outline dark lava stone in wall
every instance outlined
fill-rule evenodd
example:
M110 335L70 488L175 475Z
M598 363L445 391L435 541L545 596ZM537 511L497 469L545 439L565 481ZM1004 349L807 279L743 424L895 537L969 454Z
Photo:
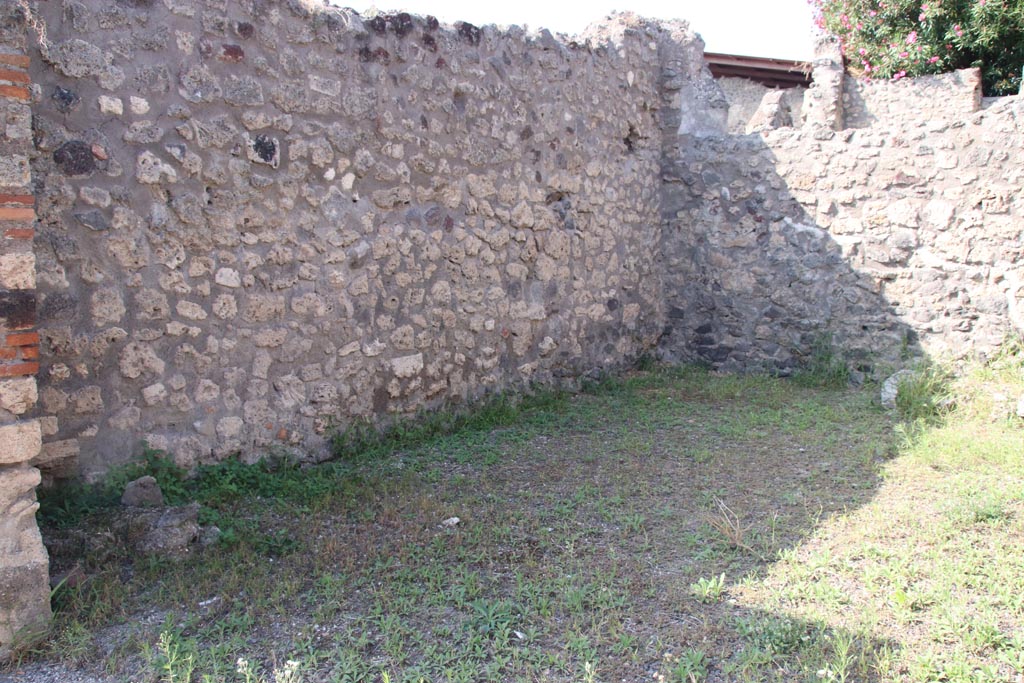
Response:
M459 22L456 24L458 34L472 45L476 46L480 45L482 32L479 28L467 22Z
M277 148L273 140L266 136L261 134L256 136L253 142L253 150L262 160L268 163L272 162L277 152Z
M34 326L36 322L36 292L32 290L15 290L17 291L0 292L0 321L4 321L9 329L21 329Z
M68 113L77 109L81 101L80 96L73 91L59 86L56 86L51 96L57 109L62 113Z
M71 176L87 175L92 173L96 168L95 158L93 154L91 145L81 140L71 140L61 145L54 153L53 157L55 162L64 174Z

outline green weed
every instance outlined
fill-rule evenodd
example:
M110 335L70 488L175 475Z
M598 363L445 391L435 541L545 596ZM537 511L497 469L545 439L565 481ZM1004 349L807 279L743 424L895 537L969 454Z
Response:
M941 417L948 408L950 400L949 389L952 377L948 370L934 364L929 364L914 371L902 378L899 384L895 401L897 412L907 424L931 424Z
M194 653L189 651L187 646L181 642L180 638L168 631L164 631L160 635L158 643L158 667L161 678L166 683L190 683L196 666L196 658Z
M165 453L145 446L141 460L113 468L100 483L88 484L74 480L63 482L54 487L39 490L38 495L40 506L38 516L41 523L48 526L67 527L80 523L84 517L94 512L112 508L118 505L125 486L129 482L145 475L154 476L161 488L167 501L174 503L183 502L187 497L185 482L186 472L175 464Z
M839 631L825 637L831 647L831 651L824 666L816 672L817 677L823 681L842 683L847 683L853 674L857 659L854 649L856 640L852 633L844 631Z
M735 623L737 633L749 643L759 649L773 655L783 655L795 652L809 640L808 626L798 620L785 616L739 617Z
M707 678L708 672L708 658L705 652L699 649L688 649L680 653L671 670L675 680L679 683L699 683Z
M703 577L699 578L697 582L691 584L690 589L702 603L712 603L718 601L721 597L723 593L725 585L725 573L722 573L717 576L713 576L709 578Z
M792 379L798 386L837 389L844 388L849 385L851 373L848 364L833 344L833 340L831 334L821 334L814 339L810 346L809 352L802 365L798 371L794 373Z

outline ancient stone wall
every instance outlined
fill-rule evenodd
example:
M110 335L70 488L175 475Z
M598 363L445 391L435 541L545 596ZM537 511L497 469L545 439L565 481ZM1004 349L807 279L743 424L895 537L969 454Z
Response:
M842 100L845 128L860 128L891 125L900 126L909 121L947 120L958 115L965 117L981 108L982 96L981 74L978 69L966 69L945 74L923 76L911 79L871 81L851 78L844 79Z
M744 134L753 117L760 107L765 95L776 90L750 79L737 77L726 77L717 79L729 103L727 131L732 134ZM799 128L802 124L802 110L805 87L794 87L782 89L782 98L791 113L793 126Z
M362 417L380 420L533 382L559 382L624 362L659 340L668 357L703 358L727 368L790 371L825 337L865 368L896 363L909 353L991 349L1017 318L1019 175L1011 160L1020 147L1013 100L976 113L976 73L864 85L844 77L834 44L822 44L802 127L743 137L726 133L726 99L700 59L699 43L687 29L618 15L571 43L540 33L456 25L400 14L369 19L292 0L233 3L214 0L94 5L68 0L42 6L47 31L35 62L35 157L42 354L42 463L48 476L95 475L137 453L144 438L188 467L238 452L254 458L276 446L321 458L330 429Z
M878 372L898 366L907 356L924 353L940 358L992 351L1010 331L1024 332L1024 168L1024 98L1006 98L970 115L955 95L972 76L956 74L943 78L948 88L935 91L926 106L893 110L873 127L835 132L822 125L767 131L760 135L679 138L666 176L664 246L669 329L662 346L669 357L707 360L724 369L764 368L787 373L807 360L815 344L828 339L863 371ZM922 83L872 84L876 101L894 102L937 86L933 76ZM839 119L858 126L862 122L839 107Z
M665 324L657 256L661 227L658 210L663 65L688 61L691 67L671 73L676 90L708 76L692 33L619 15L574 43L514 28L439 26L435 20L401 14L364 20L349 11L281 1L168 0L143 3L93 3L65 0L40 4L48 31L32 70L40 86L35 108L41 355L40 400L51 463L75 463L87 478L137 454L144 439L189 467L239 452L254 458L276 445L310 457L323 457L329 430L361 417L381 419L534 382L560 382L626 362L654 344Z
M40 453L40 421L29 418L37 399L36 373L39 366L39 335L34 331L36 324L35 261L32 248L35 214L29 159L32 151L29 62L25 42L26 16L21 7L13 3L0 4L0 140L0 662L16 649L30 645L44 632L50 616L48 558L35 521L36 503L35 489L40 480L40 471L34 466Z

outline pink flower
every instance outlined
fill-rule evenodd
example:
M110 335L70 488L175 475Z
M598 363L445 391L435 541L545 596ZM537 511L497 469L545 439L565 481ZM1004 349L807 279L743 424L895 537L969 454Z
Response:
M860 48L857 52L861 55L865 55L867 52L865 48Z
M927 16L922 12L919 16L918 18L919 22L923 22Z
M928 63L933 64L938 61L939 61L939 57L938 56L934 56L930 58L929 57Z
M869 16L873 17L877 16L877 11L872 10L870 11L869 12Z
M902 58L906 58L909 54L907 51L903 51L898 55Z
M916 43L918 35L916 31L912 31L906 38L906 43L909 45Z

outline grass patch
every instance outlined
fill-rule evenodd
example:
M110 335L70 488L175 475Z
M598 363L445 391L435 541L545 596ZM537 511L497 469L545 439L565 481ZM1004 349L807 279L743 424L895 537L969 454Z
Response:
M435 443L438 439L455 434L465 435L477 432L489 432L498 428L537 422L547 415L556 413L565 406L568 395L562 391L544 389L523 395L509 394L496 394L468 406L422 412L414 418L402 420L381 429L366 421L359 421L335 432L331 438L331 450L333 457L345 460L370 459L387 456L397 451L417 450ZM590 392L607 391L619 388L618 380L610 377L584 384L584 390Z
M113 469L101 482L90 484L74 481L39 491L41 524L52 527L71 527L83 523L88 516L118 507L126 483L146 474L155 477L169 506L196 502L204 506L202 522L221 525L226 542L234 542L245 524L222 512L231 510L240 501L254 497L297 506L314 504L338 493L340 488L363 484L358 464L387 459L400 454L411 460L438 448L449 448L468 459L481 451L481 435L492 445L499 445L507 436L495 431L515 424L518 429L509 431L507 437L522 439L534 428L555 420L568 403L568 393L548 389L524 395L496 395L470 406L425 413L380 429L362 420L332 434L330 446L334 461L315 467L303 467L286 452L275 452L252 464L231 457L216 464L199 466L191 476L164 452L146 447L140 460ZM620 381L608 378L584 387L591 392L609 392L622 389Z
M850 369L845 357L835 348L831 334L823 334L814 339L811 345L809 354L802 366L793 376L793 381L802 386L813 387L833 388L837 389L845 387L849 384L851 377Z
M24 672L85 670L102 680L203 681L680 681L1011 681L1024 674L1024 526L1024 474L1021 423L999 414L996 396L1024 394L1019 355L1009 354L948 384L949 408L923 422L915 438L901 441L870 390L824 390L819 382L719 375L703 369L652 367L592 384L587 392L499 400L474 415L448 413L381 434L358 427L338 438L339 460L303 469L284 458L249 466L229 460L186 479L168 468L173 500L199 500L215 522L234 531L233 542L199 551L185 563L135 557L104 538L104 511L70 498L43 522L55 566L82 565L85 579L55 595L56 616L51 643L19 663Z

